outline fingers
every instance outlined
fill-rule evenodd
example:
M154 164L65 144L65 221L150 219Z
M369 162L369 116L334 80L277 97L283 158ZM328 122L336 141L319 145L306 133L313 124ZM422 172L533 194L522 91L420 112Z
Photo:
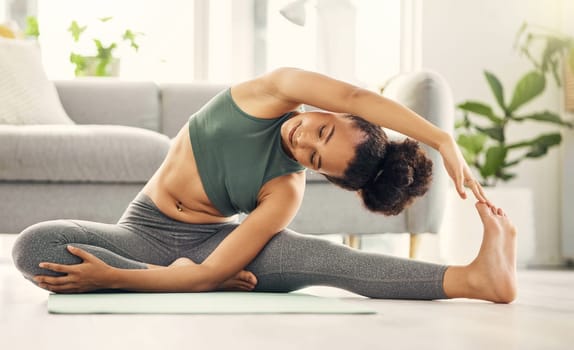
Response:
M464 187L464 181L462 176L458 176L455 180L455 184L457 191L462 199L466 199L467 198L466 193Z
M487 205L491 207L495 206L494 205L486 196L483 188L477 180L478 190L479 192L484 199Z
M53 285L45 283L43 283L39 284L39 288L40 287L47 290L58 293L80 293L85 291L83 290L76 285L72 283L69 283L61 285Z
M74 265L64 265L52 263L44 262L43 262L39 264L39 267L56 272L69 273L73 272L75 269Z
M486 197L484 190L481 184L476 180L472 178L467 178L465 181L465 185L470 188L473 193L475 197L478 201L486 204L490 207L494 207L493 203Z
M476 180L472 180L471 179L472 183L470 186L471 189L477 200L484 203L488 203L481 186Z
M69 283L72 282L71 277L69 276L64 276L56 277L50 276L38 275L32 278L36 283L40 284L59 285L64 285Z
M79 257L83 259L81 260L88 261L96 259L97 259L95 256L80 248L75 247L68 245L67 248L70 253Z

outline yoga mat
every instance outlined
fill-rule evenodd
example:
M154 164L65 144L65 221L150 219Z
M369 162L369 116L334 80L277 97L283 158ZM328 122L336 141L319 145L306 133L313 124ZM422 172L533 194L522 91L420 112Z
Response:
M206 292L202 293L98 293L76 294L50 294L48 300L48 309L49 313L70 314L373 314L377 311L334 298L320 297L299 293L226 292Z

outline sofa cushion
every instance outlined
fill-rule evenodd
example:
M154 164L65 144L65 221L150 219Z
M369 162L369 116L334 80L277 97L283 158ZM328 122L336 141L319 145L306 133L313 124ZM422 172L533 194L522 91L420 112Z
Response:
M144 128L155 131L160 131L160 108L161 102L159 89L154 82L144 81L125 81L112 78L91 78L87 77L70 80L55 81L56 88L66 111L71 118L78 124L119 125Z
M103 125L55 125L51 126L31 125L20 126L8 125L0 125L0 180L66 182L104 182L123 183L144 182L148 180L161 163L168 151L170 140L167 136L151 131L134 127Z
M48 79L42 65L40 50L36 41L13 40L0 38L0 124L74 124L63 108L53 83Z

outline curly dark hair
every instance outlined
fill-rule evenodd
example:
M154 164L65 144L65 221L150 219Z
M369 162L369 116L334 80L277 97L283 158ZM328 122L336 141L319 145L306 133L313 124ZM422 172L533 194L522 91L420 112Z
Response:
M345 115L353 121L353 126L363 132L367 137L357 146L355 158L351 160L342 178L326 176L329 181L347 190L358 191L366 208L371 211L381 213L385 215L397 215L414 202L415 197L424 195L429 188L432 177L432 162L427 156L425 151L419 146L418 142L408 138L401 142L389 141L387 136L383 129L355 115Z

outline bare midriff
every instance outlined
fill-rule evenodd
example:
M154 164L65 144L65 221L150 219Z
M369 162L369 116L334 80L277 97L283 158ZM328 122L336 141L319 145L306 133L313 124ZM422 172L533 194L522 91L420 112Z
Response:
M220 223L234 221L237 216L225 217L213 205L205 192L198 170L192 148L187 124L185 124L174 139L172 139L168 154L161 165L143 188L142 192L148 195L163 214L175 220L197 224Z

